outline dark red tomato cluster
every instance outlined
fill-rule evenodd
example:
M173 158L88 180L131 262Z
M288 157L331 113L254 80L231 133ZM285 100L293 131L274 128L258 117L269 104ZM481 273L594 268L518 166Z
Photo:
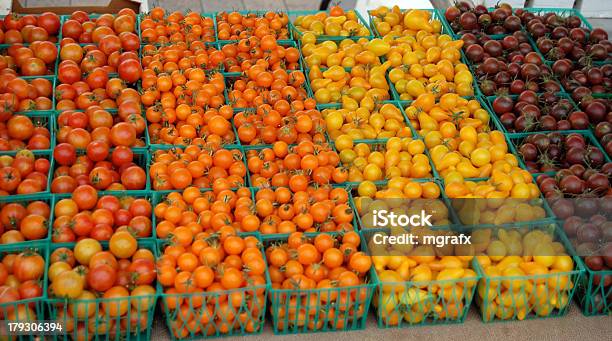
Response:
M13 74L0 74L0 96L5 102L6 106L2 111L4 112L0 116L0 122L4 122L10 118L10 112L23 112L39 110L53 110L52 99L53 85L49 79L43 78L38 78L27 80L18 77Z
M500 4L494 10L490 11L483 5L473 6L469 1L459 1L453 6L448 7L445 12L445 16L454 32L458 34L471 33L483 33L496 35L503 34L509 34L521 30L521 21L519 17L513 14L513 10L511 6L507 4Z
M29 194L45 191L47 188L47 182L50 166L49 160L43 157L36 157L30 150L22 149L13 156L6 155L0 156L0 195Z
M20 253L9 253L3 256L0 265L0 302L4 305L0 312L0 318L16 321L31 320L36 320L36 312L33 310L35 301L28 304L17 304L17 301L39 297L43 295L42 281L45 269L45 261L38 250L26 250Z
M77 149L83 149L87 150L87 154L93 161L101 161L105 159L109 148L118 146L135 147L144 147L144 141L138 138L143 136L146 126L145 118L139 113L132 113L126 116L122 111L123 115L117 114L114 115L99 107L93 106L83 112L79 111L69 110L65 111L58 115L57 120L59 129L56 136L58 143L68 143Z
M55 62L57 58L58 50L55 44L48 41L37 41L26 47L21 44L15 44L10 46L0 57L0 71L3 73L8 73L16 75L31 76L52 75L55 67Z
M57 42L58 35L60 28L60 18L56 13L46 12L37 16L31 15L21 15L14 13L8 13L0 23L0 43L4 44L31 43L37 41L42 41Z
M566 130L572 129L577 130L588 129L590 121L588 115L584 112L578 110L570 99L561 97L550 92L547 92L539 95L530 90L524 90L515 100L508 96L500 96L495 98L492 102L492 107L495 112L506 129L511 132L543 131Z
M74 190L72 197L59 200L56 205L53 225L52 242L71 242L84 238L92 238L98 240L109 240L115 232L126 229L139 238L152 237L152 205L147 199L128 196L119 198L112 195L98 197L96 189L89 185L81 185Z
M609 156L612 155L612 123L609 119L605 121L598 123L595 127L593 132L595 136L599 141ZM612 117L612 115L608 115L608 117Z
M596 66L588 66L571 70L571 64L576 68L576 64L572 64L566 59L556 61L553 65L553 71L559 78L561 83L566 91L579 100L586 96L593 94L608 94L612 85L612 64L607 64L600 67Z
M481 63L476 66L474 71L478 80L478 84L482 92L486 97L498 93L515 94L519 94L525 90L530 90L538 93L545 92L558 92L562 89L559 84L554 78L551 68L543 62L540 56L535 52L529 52L524 56L517 56L515 61L508 62L508 61L494 57L487 58Z
M587 168L598 169L610 166L604 166L605 158L603 151L596 147L588 143L584 136L577 133L563 134L556 132L552 132L546 134L540 133L527 136L518 147L518 152L522 157L528 170L532 173L551 172L555 172L576 165L580 165Z
M544 174L538 177L538 183L542 191L547 197L558 198L563 196L570 197L578 197L582 196L589 197L604 197L612 194L609 182L608 177L612 171L612 163L606 163L600 171L586 167L581 164L575 164L566 169L559 170L555 177Z
M134 162L135 154L129 147L119 146L111 150L107 148L88 148L86 154L78 156L76 148L68 143L60 143L55 148L53 154L58 166L54 172L50 190L54 193L72 193L79 185L90 185L99 190L117 191L146 189L146 172Z
M38 200L36 201L0 203L0 244L9 244L21 242L29 240L35 240L47 238L48 226L48 220L50 216L50 208L48 203L44 201Z
M479 63L490 57L493 57L506 62L510 62L523 63L525 56L529 53L534 51L529 42L526 33L518 31L499 40L492 39L490 36L485 35L481 36L477 36L471 33L464 34L461 38L464 42L463 48L466 55L469 60L474 63Z

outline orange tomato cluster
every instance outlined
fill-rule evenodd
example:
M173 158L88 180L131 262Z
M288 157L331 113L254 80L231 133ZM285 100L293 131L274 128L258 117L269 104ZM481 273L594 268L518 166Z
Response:
M229 104L235 108L253 108L258 107L263 104L269 104L273 105L278 101L283 99L296 106L305 107L304 103L308 96L306 90L303 86L305 79L303 71L296 71L288 72L283 69L277 69L271 72L267 71L268 67L262 66L269 62L263 60L252 66L246 71L247 76L230 79L230 85L228 96Z
M0 56L0 70L3 74L7 73L10 74L26 76L33 76L52 75L55 66L55 62L57 58L58 50L55 44L49 41L36 41L26 47L21 44L13 44L7 50L5 55Z
M254 211L261 222L259 229L260 234L289 234L297 231L308 232L352 231L353 212L348 203L349 193L343 188L332 188L328 185L317 187L310 186L306 190L293 193L287 187L279 187L274 190L267 188L260 189L256 192Z
M211 70L220 65L223 59L223 53L213 48L207 48L202 42L190 44L189 49L185 43L178 43L158 48L149 44L143 48L143 65L142 86L144 90L141 98L146 110L145 114L149 123L149 133L154 143L182 145L189 145L199 138L205 138L206 142L225 143L232 143L236 140L230 122L233 112L230 106L224 106L224 95L225 83L223 75Z
M50 168L50 161L45 157L37 156L27 149L22 149L15 154L15 156L5 155L0 156L0 195L32 194L45 191L47 187L48 176Z
M243 145L249 144L251 145L262 144L270 144L280 141L286 144L294 144L303 141L310 141L321 144L325 142L325 122L322 118L321 112L315 108L316 103L311 97L304 101L304 108L300 109L299 104L289 103L287 100L281 99L272 104L262 104L254 111L247 110L239 112L234 115L234 124L237 129L238 138Z
M33 121L30 117L23 115L14 115L5 122L0 122L0 150L5 151L24 149L33 150L39 150L50 149L51 142L49 129L44 126L49 124L44 119L35 117Z
M216 14L218 37L219 40L236 40L253 37L261 37L272 34L276 39L285 40L290 38L288 27L289 18L286 13L268 11L262 15L254 13L249 13L245 15L235 11L230 13L224 12L220 12Z
M289 147L285 142L279 141L270 148L259 150L250 150L246 151L247 165L250 172L250 185L256 187L271 186L280 187L288 187L294 192L305 191L311 182L321 185L333 183L344 183L348 177L348 171L339 165L340 161L338 154L326 144L316 144L310 141L302 141L296 146Z
M171 320L170 328L175 337L184 338L190 335L213 335L226 334L236 329L251 333L263 327L262 316L265 312L265 280L266 265L260 246L260 241L254 236L241 237L232 233L213 235L202 231L188 246L172 245L165 247L163 254L157 261L157 273L158 281L164 288L163 306Z
M128 231L138 238L152 237L152 205L146 198L129 196L119 198L111 195L97 196L97 192L90 186L83 185L74 190L72 197L58 200L54 208L54 214L52 241L58 243L73 242L78 239L91 238L101 241L109 240L115 232Z
M369 291L366 287L349 289L345 287L355 287L366 283L366 276L372 264L372 258L359 250L360 238L356 232L349 232L337 237L322 233L311 239L296 231L280 244L273 244L265 250L273 289L314 290L308 296L299 293L279 294L279 309L269 309L275 321L275 326L279 331L307 326L309 330L318 330L327 325L332 329L343 329L346 323L351 323L353 319L361 318L366 311L365 303ZM331 307L320 312L322 306ZM322 314L317 319L313 316L317 314Z
M153 162L149 170L153 190L159 190L184 189L191 185L200 188L236 188L244 185L247 171L240 150L230 150L212 146L208 144L203 146L191 145L184 149L164 150L158 150L153 153Z
M167 14L163 8L157 7L144 16L140 24L142 43L153 43L164 44L180 42L194 42L198 41L207 42L215 42L214 20L211 18L203 16L196 12L191 11L186 14L177 11Z
M99 334L116 335L118 331L122 334L138 334L150 326L148 310L154 308L156 291L155 287L155 259L152 251L139 246L136 240L127 232L118 232L111 239L106 251L97 240L88 238L82 239L71 248L62 247L56 249L51 253L48 271L49 285L49 296L58 301L51 309L57 314L56 320L63 325L63 332L75 339L87 339L86 334L91 336ZM64 299L72 299L65 303Z
M292 46L278 45L276 38L272 35L266 35L260 38L255 37L251 37L247 39L241 39L239 42L222 45L221 50L225 54L224 64L226 72L247 72L254 65L259 64L273 71L279 69L292 70L296 70L300 68L300 53L298 49Z
M50 216L50 208L47 202L40 200L25 202L12 202L0 204L0 244L9 244L21 242L28 240L32 240L45 239L48 231L48 220Z
M164 200L155 206L154 213L158 220L156 227L156 236L160 239L170 239L174 244L186 246L190 245L194 237L201 232L212 232L224 234L229 231L256 232L260 225L260 220L251 207L253 203L250 190L245 187L235 190L227 188L216 188L211 191L203 192L195 187L188 187L182 193L176 192L169 193Z

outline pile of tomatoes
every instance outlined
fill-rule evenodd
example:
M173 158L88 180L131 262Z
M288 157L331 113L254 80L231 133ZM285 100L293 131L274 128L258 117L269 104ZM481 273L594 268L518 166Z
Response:
M162 248L162 255L156 260L158 281L163 287L162 301L164 310L168 317L170 332L177 338L193 337L197 335L214 335L231 334L237 331L252 333L262 329L266 303L266 265L259 238L252 236L238 236L232 229L220 234L201 232L195 235L193 240L186 244L171 244Z
M27 149L23 149L12 155L4 155L0 156L0 192L3 195L13 195L30 194L47 191L50 164L48 155L42 154L35 154Z
M220 12L216 14L217 28L217 36L219 41L237 40L254 37L260 38L267 35L272 35L279 40L285 40L290 39L290 33L288 27L289 19L287 13L269 11L264 13L251 13L243 14L234 11L229 13L225 12Z
M32 43L38 41L48 41L52 43L57 43L61 23L60 18L57 14L49 12L45 12L39 15L22 15L15 13L8 13L0 23L0 43L5 44L9 44Z
M150 248L138 244L135 238L126 230L114 234L106 248L94 239L85 238L70 246L54 248L50 255L48 271L50 307L58 322L62 323L65 333L75 338L91 338L95 335L102 334L115 335L138 334L150 327L149 310L154 308L156 303L156 293L155 284L156 276L154 255Z

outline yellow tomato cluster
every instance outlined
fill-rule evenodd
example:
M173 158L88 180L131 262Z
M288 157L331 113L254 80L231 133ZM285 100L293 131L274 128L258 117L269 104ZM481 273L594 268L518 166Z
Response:
M381 36L412 36L416 35L418 31L423 31L431 33L440 33L442 28L442 23L436 19L432 19L432 11L414 9L406 10L402 12L398 6L393 6L390 10L387 6L382 6L369 12L372 17L372 23Z
M318 104L325 104L335 102L339 102L344 94L348 97L358 102L369 96L371 100L378 101L386 100L390 99L389 88L385 75L386 71L389 67L389 61L377 66L357 65L353 67L348 71L343 67L339 65L335 65L323 70L317 65L313 66L309 71L308 75L310 80L310 84L316 100Z
M379 144L372 145L364 143L359 143L350 148L338 149L340 159L343 165L348 168L348 181L352 182L373 181L377 181L399 177L423 178L432 177L431 168L429 164L429 160L424 153L425 149L425 145L421 140L417 140L410 138L404 138L392 137L387 141L385 145Z
M485 320L498 319L515 319L523 320L531 311L538 316L547 316L552 313L554 309L564 309L569 303L568 291L572 289L574 285L567 273L573 270L574 266L573 260L566 252L562 244L554 241L551 233L536 229L529 231L525 229L499 229L495 232L489 228L472 232L472 244L475 250L477 260L489 281L481 280L477 288L481 309ZM501 276L499 280L494 279Z
M415 36L406 36L399 38L392 38L388 36L384 38L391 46L385 56L391 64L389 79L394 85L402 100L411 100L424 93L432 93L438 95L449 93L456 93L461 96L474 96L473 77L467 66L460 61L463 42L461 40L453 41L451 37L447 35L431 34L421 31Z
M319 12L315 14L302 16L298 16L293 23L298 30L305 35L310 34L316 36L324 35L333 36L343 36L347 37L352 36L369 36L370 32L369 29L359 22L358 16L354 10L350 10L343 13L345 15L332 16L325 12Z
M410 244L388 245L375 244L371 239L369 245L374 266L382 286L380 297L375 297L373 303L378 308L378 312L387 325L398 325L402 319L408 323L417 324L429 317L440 319L457 319L461 317L464 306L472 297L474 288L477 284L477 274L470 266L473 255L467 255L450 244L440 248L429 245L414 246ZM425 228L412 228L410 232L416 235L452 235L452 232L433 231ZM395 236L402 229L398 229L390 233ZM432 281L441 281L433 284Z
M316 44L316 40L312 41L306 41L303 37L302 42L302 51L305 63L308 68L316 66L328 68L334 66L340 66L344 68L350 68L359 65L381 65L379 56L380 48L364 38L354 41L350 39L345 39L338 43L331 41L326 41Z
M374 139L396 137L408 137L412 136L412 132L405 122L404 117L399 108L389 102L381 106L376 104L371 96L366 96L359 102L348 96L342 96L342 107L339 109L327 109L323 110L322 114L326 122L326 128L331 139L336 141L336 147L342 149L353 148L349 146L352 140L363 139ZM342 142L337 141L341 135L346 135Z
M421 198L428 199L434 199L440 197L440 189L438 185L433 182L416 182L412 181L412 178L399 176L401 177L394 177L389 180L385 188L379 189L372 181L364 181L360 183L357 189L358 195L362 197L381 199L417 199ZM414 164L415 167L425 167L425 165Z

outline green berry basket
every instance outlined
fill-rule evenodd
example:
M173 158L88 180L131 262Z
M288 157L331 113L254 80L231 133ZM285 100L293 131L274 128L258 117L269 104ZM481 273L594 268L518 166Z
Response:
M243 336L259 334L263 331L270 278L266 267L265 277L266 284L249 286L230 290L210 290L197 293L166 293L159 282L157 287L166 323L172 340L190 340L228 336ZM163 252L163 248L168 245L166 241L158 240L157 244L160 256ZM258 233L252 235L261 240ZM265 253L262 247L261 251L265 259ZM234 302L232 305L227 302Z
M114 340L118 339L141 340L150 340L157 298L157 293L134 296L116 297L105 298L95 293L96 298L84 299L59 298L50 296L46 299L46 316L48 320L59 322L66 331L60 335L55 335L54 340L71 340L82 338L89 340ZM140 240L137 248L149 250L155 255L155 245L153 241L144 241ZM52 245L50 253L59 248L68 248L74 251L75 243L61 243ZM103 250L109 250L108 242L101 242ZM155 283L150 285L155 291Z
M487 231L481 232L479 237L473 234L481 228L472 229L472 239L482 241L486 241L489 245L483 244L489 254L493 252L493 256L502 257L500 262L493 267L484 265L477 261L476 268L481 277L477 290L476 300L483 322L491 322L565 316L567 312L576 289L584 273L584 268L580 259L576 255L570 243L565 235L554 222L546 224L517 224L509 227L489 229L498 233L506 230L506 235L503 239L508 238L509 233L518 233L522 238L521 252L516 255L509 255L504 258L498 251L489 251L494 242L508 244L510 240L504 241L494 240L483 237ZM556 255L566 254L564 266L558 266L550 262L552 254L546 253L541 245L542 241L536 238L548 238ZM540 255L530 256L528 260L523 256L524 252L539 252L544 252ZM524 270L525 275L516 275L516 271L511 268L515 266ZM515 260L508 261L501 270L500 264L513 256ZM541 263L553 267L554 272L550 271ZM524 251L528 244L532 244L530 251ZM565 270L569 265L571 270ZM536 232L541 237L536 237Z
M609 316L612 312L612 286L610 286L610 278L612 278L612 270L606 270L594 271L585 266L585 274L578 283L577 287L576 300L581 308L584 315L587 316L595 316L600 315Z
M363 330L365 326L372 297L375 287L372 267L366 275L367 282L356 286L325 288L305 289L295 288L289 289L271 286L269 295L270 303L270 312L274 334L278 335ZM287 238L269 237L263 237L266 246L287 242ZM337 233L324 233L336 238L342 238L343 232ZM322 233L306 233L305 237L313 237ZM361 237L361 250L365 241Z

